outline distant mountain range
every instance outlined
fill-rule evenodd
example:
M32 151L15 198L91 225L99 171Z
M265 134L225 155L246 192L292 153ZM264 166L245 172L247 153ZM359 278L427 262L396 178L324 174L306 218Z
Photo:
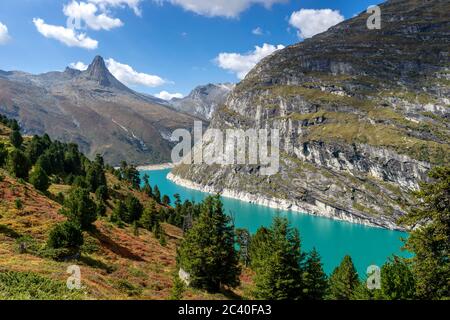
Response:
M170 161L170 153L174 143L170 138L172 131L179 128L192 129L194 122L197 118L186 113L178 112L160 99L133 91L115 78L108 70L102 57L97 56L86 71L80 71L68 68L63 72L52 72L36 75L18 71L0 71L0 112L18 120L24 133L30 135L48 133L52 138L67 142L76 142L85 154L91 157L98 153L103 155L106 161L114 165L124 160L137 164L148 164Z
M179 111L194 115L207 120L211 119L215 111L220 105L224 104L229 94L235 86L235 84L227 83L222 84L210 84L196 87L187 97L180 99L172 99L169 104Z

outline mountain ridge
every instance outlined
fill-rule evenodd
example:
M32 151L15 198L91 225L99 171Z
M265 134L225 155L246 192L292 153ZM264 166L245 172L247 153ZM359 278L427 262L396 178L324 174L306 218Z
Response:
M155 98L131 90L115 78L108 70L102 57L96 56L86 71L79 71L69 68L62 72L49 72L37 75L17 71L9 72L0 72L0 112L18 120L25 133L30 135L48 133L52 138L79 144L82 151L92 158L98 153L102 154L107 162L117 166L123 160L140 165L165 162L170 161L170 155L174 142L168 138L174 130L181 128L192 130L194 122L197 118L190 115L178 112L166 104L162 104Z
M420 181L427 181L427 172L432 166L448 164L450 151L449 113L450 77L449 64L450 22L448 1L389 1L380 5L383 22L381 30L368 30L366 24L369 14L363 13L305 41L278 51L262 60L230 94L225 104L218 109L211 121L211 128L226 129L275 128L280 130L280 170L276 175L265 177L259 174L260 166L248 165L180 165L173 170L173 180L188 181L197 186L202 186L212 192L245 193L247 198L267 200L286 204L287 209L295 207L304 212L344 220L356 219L360 222L392 229L400 228L398 220L411 204L410 191L418 188ZM215 151L205 143L202 150L211 156Z
M169 104L177 110L183 112L202 118L209 121L212 117L217 108L225 102L228 95L236 84L228 83L222 83L216 84L210 83L208 84L198 86L192 90L188 96L180 99L175 98L170 100Z

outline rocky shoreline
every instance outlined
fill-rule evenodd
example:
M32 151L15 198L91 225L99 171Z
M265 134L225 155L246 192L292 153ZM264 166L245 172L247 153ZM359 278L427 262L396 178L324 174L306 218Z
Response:
M174 164L172 163L164 163L160 164L150 165L145 165L139 166L136 168L140 171L153 171L166 169L170 169L174 167Z
M377 219L370 217L351 213L328 205L322 202L316 201L315 206L307 203L295 203L291 201L251 194L247 192L227 189L219 189L212 186L205 186L186 179L181 178L170 172L167 176L167 179L180 186L212 194L219 193L224 197L231 198L247 202L265 206L275 209L284 210L288 210L301 213L324 217L347 222L360 224L372 227L376 227L399 231L405 231L405 229L397 225L386 219L381 218Z

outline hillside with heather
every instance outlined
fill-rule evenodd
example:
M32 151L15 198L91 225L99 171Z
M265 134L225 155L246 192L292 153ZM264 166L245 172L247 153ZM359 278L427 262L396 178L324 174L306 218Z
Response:
M104 201L99 199L99 192L91 192L89 197L94 205L93 209L96 216L91 228L83 230L84 241L78 249L71 248L67 251L48 246L49 233L69 219L61 210L74 190L80 190L77 184L83 184L80 178L68 178L67 172L50 173L46 191L39 191L33 184L32 171L41 165L44 157L40 154L29 177L18 178L10 169L5 158L4 168L0 168L0 299L168 299L171 295L174 277L177 273L176 262L176 248L183 236L183 232L167 215L176 215L162 196L156 193L149 196L149 190L136 185L136 176L131 181L123 178L117 171L110 167L105 167L104 171L108 196ZM155 232L154 226L144 226L128 220L127 213L120 213L119 207L126 207L134 203L139 215L154 215L153 220L161 223L159 230ZM71 291L66 288L66 281L70 275L66 271L70 265L77 265L81 268L82 290ZM5 150L12 153L15 148L11 143L11 134L14 130L0 123L0 154ZM205 292L190 290L184 293L185 298L202 299L209 298L213 299L226 298L222 295L212 295ZM28 155L37 138L24 136L20 148ZM96 164L84 158L86 168ZM79 177L88 177L92 174L80 172ZM123 169L133 171L132 166ZM86 205L86 201L78 205Z

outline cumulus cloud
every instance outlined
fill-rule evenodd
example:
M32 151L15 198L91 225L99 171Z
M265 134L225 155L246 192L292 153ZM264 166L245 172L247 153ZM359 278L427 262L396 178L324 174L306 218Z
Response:
M79 61L75 63L71 63L69 66L73 69L80 70L80 71L84 71L88 69L88 65L87 65L82 62Z
M184 97L183 94L179 93L170 93L166 91L161 91L160 93L155 95L155 97L156 97L163 100L169 101L174 98L180 99Z
M149 87L156 87L168 83L160 77L155 75L151 75L135 71L131 66L124 64L118 62L111 58L106 60L106 64L109 70L117 79L125 84L130 86L135 85L139 85Z
M33 22L37 29L37 31L47 38L51 38L59 41L70 47L78 47L88 49L96 49L98 46L98 41L90 38L84 33L78 33L74 30L69 28L65 28L65 27L46 24L44 20L39 18L34 18Z
M269 8L274 4L287 2L287 0L153 0L158 3L169 2L174 5L177 5L188 11L194 12L198 14L210 17L214 17L218 16L230 18L235 18L237 17L251 6L255 4L259 4Z
M102 10L106 10L109 7L120 7L127 6L134 10L135 14L137 15L141 15L141 11L139 5L142 0L88 0L88 2L93 3L99 6Z
M302 9L299 11L293 12L290 18L289 23L294 27L298 29L298 36L304 39L309 38L317 34L324 32L333 26L345 20L338 10L325 9L321 9L317 10L313 9Z
M98 10L95 4L90 3L73 1L69 4L64 6L63 13L73 21L79 21L80 25L83 20L86 24L86 26L94 30L111 30L111 29L123 26L122 20L115 18L109 17L106 13L96 14ZM80 26L74 26L79 28Z
M276 46L269 44L264 43L262 47L256 46L254 51L245 54L233 53L220 53L215 60L219 67L230 71L235 73L239 79L243 79L254 66L262 59L276 51L284 48L283 44Z
M3 44L4 44L9 41L10 37L9 35L7 26L0 22L0 45Z

